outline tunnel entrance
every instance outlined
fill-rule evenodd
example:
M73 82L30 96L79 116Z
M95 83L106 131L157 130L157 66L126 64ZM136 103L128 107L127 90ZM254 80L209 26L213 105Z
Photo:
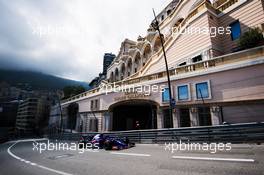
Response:
M156 129L157 127L157 106L153 102L145 101L126 101L128 102L123 102L113 106L111 109L111 111L113 115L113 126L112 130L115 131L137 130L140 129Z

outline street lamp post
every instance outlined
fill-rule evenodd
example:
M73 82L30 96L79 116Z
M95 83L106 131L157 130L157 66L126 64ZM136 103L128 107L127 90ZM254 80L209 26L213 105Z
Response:
M168 66L166 54L165 50L163 37L160 30L159 25L159 23L156 16L154 9L153 8L153 12L155 19L152 23L153 24L151 24L153 28L157 31L158 31L158 33L160 37L162 48L164 58L166 69L167 79L168 83L169 95L169 120L171 127L173 127L173 123L172 110L174 108L175 104L175 102L173 98L172 99L172 94L171 85L170 76Z

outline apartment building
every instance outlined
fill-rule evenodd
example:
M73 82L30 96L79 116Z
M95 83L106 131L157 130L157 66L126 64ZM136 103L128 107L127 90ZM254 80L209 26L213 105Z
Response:
M16 120L16 130L18 134L23 135L32 134L36 134L42 130L48 123L49 109L50 111L49 104L49 103L47 99L43 97L44 98L28 98L25 100L19 103L17 115Z

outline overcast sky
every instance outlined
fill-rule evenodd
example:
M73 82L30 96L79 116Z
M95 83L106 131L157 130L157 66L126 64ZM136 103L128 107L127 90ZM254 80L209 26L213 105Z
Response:
M153 18L152 7L158 12L164 8L171 0L0 0L0 68L5 68L33 70L58 76L77 80L88 81L102 72L102 68L103 56L105 52L110 52L117 54L119 50L121 42L126 38L136 40L139 35L145 36L148 27Z

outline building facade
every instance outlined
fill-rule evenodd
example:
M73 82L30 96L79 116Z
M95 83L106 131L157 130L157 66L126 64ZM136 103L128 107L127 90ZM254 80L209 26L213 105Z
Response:
M50 107L49 101L45 98L41 98L28 98L25 100L19 103L17 115L16 120L16 130L17 134L22 135L38 134L41 130L42 129L48 125L48 119L49 115Z
M61 110L59 106L59 104L54 104L56 105L51 106L50 110L49 119L49 127L52 127L57 129L60 128L61 124L60 126L61 122Z
M65 110L69 104L75 103L79 104L77 120L77 124L82 132L97 131L113 131L138 129L135 125L139 122L141 129L167 128L171 126L175 128L185 127L219 125L224 122L233 123L262 122L264 110L264 47L260 45L251 49L240 48L238 41L241 36L252 28L258 28L263 34L264 26L264 6L262 0L218 0L213 2L205 0L189 0L187 1L172 1L161 13L157 15L162 35L161 38L150 24L145 37L138 37L137 42L127 39L122 42L119 53L107 70L107 80L98 87L64 101L61 106ZM169 102L167 81L163 54L161 46L163 40L165 48L171 80L172 95L176 102L176 106L173 110L172 126L169 119ZM64 114L67 119L67 113Z
M102 81L106 79L107 71L108 67L109 67L116 56L114 54L110 53L106 53L104 54L103 65L103 72L99 74L99 76L94 78L89 84L90 87L93 88L98 87L101 83Z
M106 75L107 74L107 70L108 68L111 64L115 58L116 56L114 54L110 53L106 53L104 54L103 65L103 73L101 74Z

